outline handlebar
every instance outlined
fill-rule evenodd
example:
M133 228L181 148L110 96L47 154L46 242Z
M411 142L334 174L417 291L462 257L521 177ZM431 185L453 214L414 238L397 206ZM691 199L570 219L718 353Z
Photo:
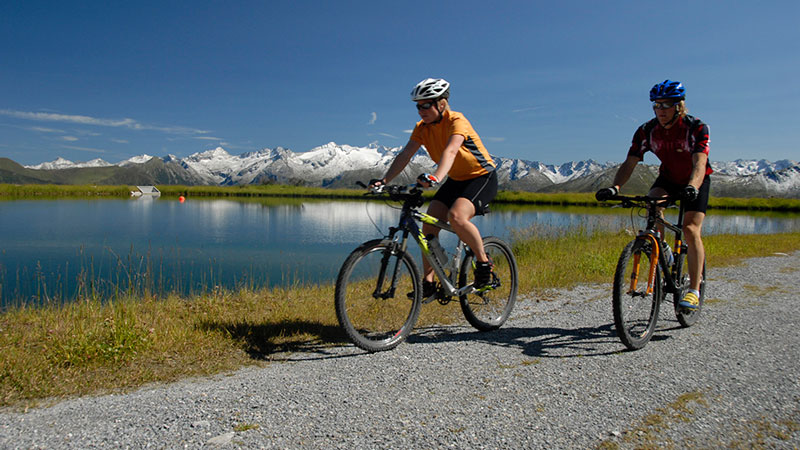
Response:
M390 199L400 201L417 200L415 207L422 204L421 200L423 189L419 183L414 183L406 185L382 185L368 187L365 183L357 180L356 184L361 187L369 190L365 195L388 195Z
M607 199L607 201L619 201L621 207L629 208L639 206L654 206L666 208L676 204L678 200L682 200L680 196L651 197L649 196L632 196L616 195Z

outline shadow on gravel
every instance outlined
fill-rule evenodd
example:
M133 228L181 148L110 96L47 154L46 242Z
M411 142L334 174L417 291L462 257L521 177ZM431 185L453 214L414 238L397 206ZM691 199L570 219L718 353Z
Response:
M509 348L518 348L527 356L543 358L563 358L612 355L626 350L618 338L613 323L597 327L586 327L571 329L551 327L538 327L528 328L510 327L488 332L463 332L464 327L430 327L416 330L408 339L409 344L423 344L447 342L479 342ZM652 342L669 339L668 335L653 335Z
M274 361L278 360L285 361L296 359L314 359L314 355L320 359L335 357L348 356L335 354L331 351L333 347L348 343L346 336L339 326L332 326L314 322L300 320L287 322L254 324L245 322L237 322L207 321L200 325L203 329L221 332L237 343L255 360ZM293 354L303 356L299 358L292 358Z
M508 327L489 332L480 332L461 326L434 326L415 329L403 345L451 342L480 342L492 345L521 349L526 356L560 358L610 355L626 350L617 337L612 323L597 327L586 327L571 329L551 327L534 327L530 328ZM349 357L369 354L360 350L342 352L343 347L353 347L340 327L308 321L298 321L254 324L243 322L208 321L199 325L204 329L221 332L240 345L254 360L269 361L298 361ZM663 332L680 329L680 326L665 328L662 321L651 341L670 339Z

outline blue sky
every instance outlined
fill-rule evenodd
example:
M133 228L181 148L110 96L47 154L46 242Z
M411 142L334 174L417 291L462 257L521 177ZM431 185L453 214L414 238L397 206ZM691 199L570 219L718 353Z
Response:
M403 146L418 118L408 92L423 77L443 77L451 82L451 108L465 113L493 155L558 164L572 160L623 161L635 127L653 116L647 96L651 85L668 78L684 82L690 112L710 124L712 161L740 159L797 160L800 131L800 1L671 1L455 2L309 1L69 1L7 0L0 3L0 155L28 165L63 157L77 162L100 158L113 163L141 154L185 156L219 146L234 154L281 146L300 153L331 141L354 146Z

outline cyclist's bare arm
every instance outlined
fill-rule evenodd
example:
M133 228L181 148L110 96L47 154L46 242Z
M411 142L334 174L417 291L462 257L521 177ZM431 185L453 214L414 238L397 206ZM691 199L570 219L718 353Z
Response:
M692 155L693 166L690 178L689 184L699 189L703 182L705 176L706 166L708 158L707 154L701 152L697 152Z
M629 180L636 166L641 160L639 157L633 155L629 155L619 168L616 174L613 182L615 187L619 189Z
M393 179L400 174L411 160L414 155L421 146L421 144L413 140L409 139L409 140L403 149L396 157L390 166L384 178L385 183L389 183Z
M436 169L434 175L438 180L442 180L446 177L450 170L461 146L465 140L464 135L455 134L450 136L449 140Z

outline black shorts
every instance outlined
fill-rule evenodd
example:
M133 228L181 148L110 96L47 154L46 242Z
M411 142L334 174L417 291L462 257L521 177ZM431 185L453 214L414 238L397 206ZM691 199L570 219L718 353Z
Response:
M469 180L459 181L449 178L445 181L433 197L433 200L437 200L445 204L449 210L458 198L465 198L471 201L475 207L475 215L482 215L488 212L489 203L496 197L498 190L498 183L496 170L489 173Z
M685 204L685 211L692 211L705 213L708 205L710 185L710 177L706 176L701 186L698 190L698 197L693 201ZM678 184L671 181L659 174L651 188L659 187L665 190L668 194L672 196L680 194L686 185L687 184Z

